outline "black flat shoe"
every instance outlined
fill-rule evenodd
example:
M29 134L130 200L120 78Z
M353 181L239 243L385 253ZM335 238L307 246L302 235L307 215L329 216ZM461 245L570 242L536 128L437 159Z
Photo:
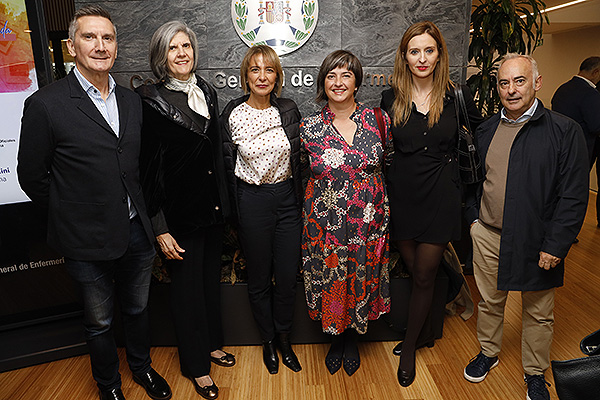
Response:
M411 385L412 384L414 380L416 375L416 371L414 367L411 371L406 371L402 370L400 366L398 368L397 376L399 384L403 387L407 387Z
M105 391L101 391L99 392L99 396L100 400L125 400L125 398L120 388L113 388L115 389Z
M217 399L219 393L219 389L214 382L214 380L212 385L204 386L200 386L194 377L188 376L186 377L191 380L197 393L201 396L206 399L211 400Z
M360 365L360 358L356 359L354 358L344 357L343 360L343 365L344 369L348 376L351 376L359 369Z
M216 357L210 356L211 361L217 365L225 367L232 367L236 364L236 360L234 355L226 352L223 352L226 354L221 357Z
M333 335L331 339L332 341L331 345L325 359L325 364L331 375L335 374L342 366L342 358L344 350L344 337L343 333L339 335Z
M157 373L154 369L150 369L149 371L144 374L140 375L133 375L133 380L138 384L144 388L149 397L155 400L167 400L172 397L172 393L170 388L168 384L164 378Z
M342 364L342 357L335 354L327 354L325 361L326 366L332 376L334 374L341 368Z
M291 370L295 372L299 372L302 368L297 357L292 349L291 344L289 340L289 334L283 333L279 334L277 344L282 356L282 363Z
M393 354L397 356L401 356L402 352L402 350L403 342L399 342L393 349ZM430 348L434 347L435 343L434 341L430 341L419 345L418 344L416 348L418 349L426 347Z
M274 342L273 340L267 342L263 342L263 361L266 367L270 374L277 374L279 366L279 360Z

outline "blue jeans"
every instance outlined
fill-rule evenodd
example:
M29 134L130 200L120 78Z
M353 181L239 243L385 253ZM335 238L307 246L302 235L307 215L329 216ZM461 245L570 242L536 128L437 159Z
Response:
M149 371L151 362L150 355L150 333L147 307L152 264L155 253L153 245L149 242L139 218L137 217L131 220L130 229L129 245L125 254L116 260L96 261L82 261L65 258L65 266L68 272L77 283L81 292L84 308L84 323L86 340L89 348L93 376L100 390L108 390L120 387L119 361L115 341L111 328L113 319L115 294L117 294L122 316L128 365L134 375L140 375Z

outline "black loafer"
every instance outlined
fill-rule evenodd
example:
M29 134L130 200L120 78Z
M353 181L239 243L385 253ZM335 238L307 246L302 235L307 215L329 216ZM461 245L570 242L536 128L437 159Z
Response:
M100 400L125 400L125 398L120 388L114 388L114 389L106 391L101 391L99 392L99 396Z
M276 349L275 344L273 340L267 342L263 342L263 361L266 367L270 374L277 374L279 366L279 360Z
M206 399L211 400L217 399L219 393L219 389L214 382L214 380L212 385L206 386L200 386L194 377L188 376L187 378L191 380L197 393L201 396Z
M145 389L149 397L155 400L167 400L172 397L172 393L170 388L168 384L164 378L157 373L154 369L150 369L149 371L144 374L140 375L133 375L133 380L140 385Z
M210 356L211 361L217 365L225 367L233 367L236 363L235 355L225 352L224 351L225 355L221 357L216 357Z

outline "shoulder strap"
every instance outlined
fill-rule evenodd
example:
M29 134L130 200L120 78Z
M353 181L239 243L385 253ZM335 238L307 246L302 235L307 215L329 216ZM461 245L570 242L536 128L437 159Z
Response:
M384 150L385 149L386 141L385 124L383 118L382 112L380 107L375 107L374 110L380 135L381 140L383 145Z
M466 110L466 105L464 99L464 95L461 86L457 84L454 89L455 89L455 105L457 122L460 128L462 122L463 126L466 128L466 132L460 129L459 128L459 135L464 135L463 139L465 139L467 143L467 146L470 151L474 151L475 149L473 136L467 111Z
M457 85L455 88L455 92L458 103L457 112L460 112L461 117L462 115L463 122L468 130L468 131L472 133L472 132L468 115L466 108L466 104L464 98L464 96L461 85Z

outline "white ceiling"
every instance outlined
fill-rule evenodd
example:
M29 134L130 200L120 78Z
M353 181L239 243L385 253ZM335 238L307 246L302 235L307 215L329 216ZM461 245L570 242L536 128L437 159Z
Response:
M587 1L557 10L548 12L548 16L550 21L549 25L544 26L543 31L546 34L553 34L600 25L600 0L587 0ZM545 2L547 7L551 7L560 4L565 3L565 0L549 0Z

